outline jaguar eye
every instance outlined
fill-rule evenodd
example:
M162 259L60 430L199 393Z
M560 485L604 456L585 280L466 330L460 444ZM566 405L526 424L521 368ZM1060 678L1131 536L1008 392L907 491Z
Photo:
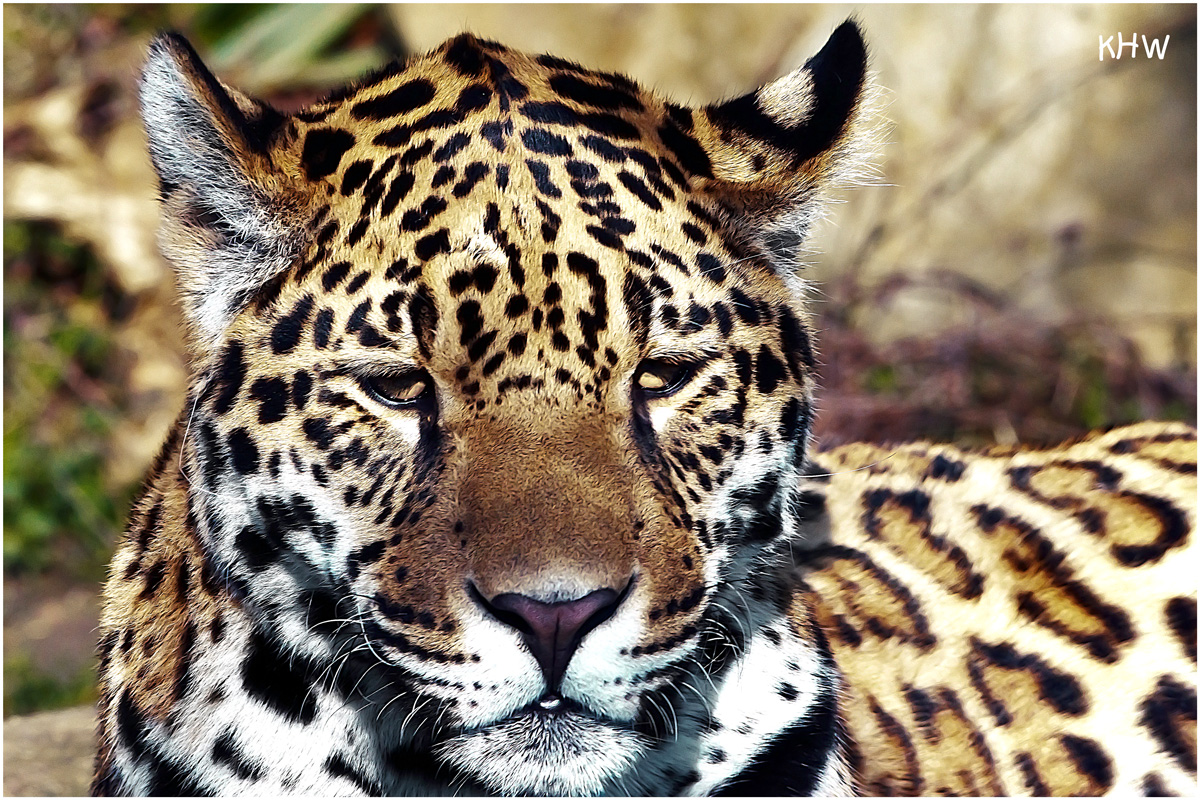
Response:
M696 364L688 363L678 363L661 360L649 359L642 362L634 379L635 386L647 396L655 398L665 397L675 393L685 385L695 373Z
M382 404L395 408L412 408L432 396L433 387L432 378L424 371L409 372L366 376L359 378L359 382L364 391Z

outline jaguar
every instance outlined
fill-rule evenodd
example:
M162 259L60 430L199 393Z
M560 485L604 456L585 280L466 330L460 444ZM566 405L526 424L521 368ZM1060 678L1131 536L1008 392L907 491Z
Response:
M1140 423L1048 449L855 444L824 451L812 444L815 354L800 252L830 189L861 180L873 142L872 82L860 27L848 20L803 67L747 95L693 109L663 99L626 78L461 34L430 53L390 67L287 115L220 82L178 34L154 39L141 79L141 109L162 199L161 249L175 271L193 359L186 404L151 470L109 571L99 636L99 742L95 794L549 795L1158 794L1196 792L1195 428L1181 423Z

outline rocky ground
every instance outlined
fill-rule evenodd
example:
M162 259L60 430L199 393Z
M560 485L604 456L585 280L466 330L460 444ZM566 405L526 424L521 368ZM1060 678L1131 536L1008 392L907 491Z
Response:
M8 796L87 796L95 750L95 709L89 705L4 720L3 731L3 795Z

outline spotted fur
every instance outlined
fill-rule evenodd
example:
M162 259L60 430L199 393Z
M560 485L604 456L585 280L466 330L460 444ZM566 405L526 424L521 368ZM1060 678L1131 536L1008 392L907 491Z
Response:
M997 448L977 453L926 444L888 448L858 444L815 455L810 490L828 500L802 556L814 615L826 633L844 679L842 704L858 791L874 795L1192 795L1196 793L1195 582L1193 538L1196 493L1196 429L1183 424L1141 423L1048 450Z
M186 408L164 446L112 564L101 628L99 794L845 794L868 791L1127 789L1134 769L1143 787L1181 788L1194 773L1195 694L1182 647L1196 599L1175 572L1154 577L1164 594L1153 638L1117 595L1160 566L1177 565L1191 534L1194 455L1169 425L1085 459L1072 450L977 454L954 451L843 449L807 461L815 360L795 260L826 187L853 175L865 130L866 52L856 26L846 22L803 68L747 96L694 110L663 101L627 79L463 35L406 64L392 66L289 116L220 84L179 36L156 39L142 78L142 108L165 209L161 248L176 267L195 361ZM1137 735L1150 744L1128 755L1101 734L1104 683L1141 680ZM1090 562L1068 538L1073 524L1091 549L1110 541L1112 553ZM1153 535L1152 523L1169 519L1184 528ZM1007 601L1015 609L1009 627L993 612Z

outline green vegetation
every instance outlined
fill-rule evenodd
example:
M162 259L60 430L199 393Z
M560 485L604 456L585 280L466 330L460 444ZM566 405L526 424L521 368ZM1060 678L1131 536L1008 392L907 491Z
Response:
M122 413L110 337L107 330L106 290L102 269L88 249L67 243L50 226L28 223L6 223L4 229L4 541L5 574L43 571L50 568L89 579L100 577L133 487L110 486L104 477L111 425Z
M95 701L97 696L94 671L91 666L84 667L68 679L59 679L38 670L24 653L18 653L6 657L3 670L5 690L3 712L5 717L12 715L72 706Z

